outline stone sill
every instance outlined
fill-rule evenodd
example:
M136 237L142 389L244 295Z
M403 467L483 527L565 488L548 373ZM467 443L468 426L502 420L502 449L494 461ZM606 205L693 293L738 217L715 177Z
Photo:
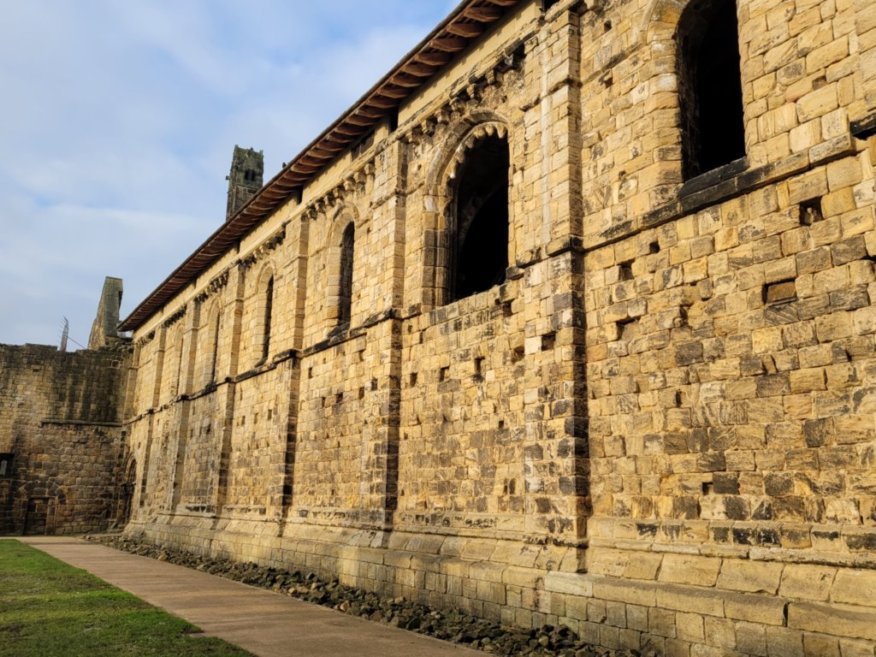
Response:
M119 422L105 422L89 421L71 420L55 418L47 418L40 421L40 426L52 425L59 426L72 426L95 427L122 428L123 423Z
M612 227L600 233L585 238L585 250L593 250L613 244L647 230L690 215L696 212L749 193L841 158L855 155L858 151L851 131L841 136L815 146L806 151L793 154L782 159L750 170L746 158L742 158L692 179L680 187L676 200L645 214ZM876 118L874 118L873 130L876 130Z

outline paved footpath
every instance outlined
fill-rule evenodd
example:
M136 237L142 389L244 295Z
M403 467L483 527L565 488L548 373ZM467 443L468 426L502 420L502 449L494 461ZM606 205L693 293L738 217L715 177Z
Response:
M73 566L87 570L98 577L194 624L206 633L243 648L260 657L318 657L327 656L384 657L397 655L407 657L484 657L482 653L431 638L348 615L323 607L191 569L127 553L76 538L39 536L18 539Z

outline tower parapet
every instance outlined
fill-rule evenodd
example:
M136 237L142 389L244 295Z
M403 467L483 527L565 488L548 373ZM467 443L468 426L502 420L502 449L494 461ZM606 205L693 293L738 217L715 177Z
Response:
M264 162L263 152L251 148L245 149L235 144L230 172L226 179L228 183L228 193L226 221L232 218L261 188L263 184Z

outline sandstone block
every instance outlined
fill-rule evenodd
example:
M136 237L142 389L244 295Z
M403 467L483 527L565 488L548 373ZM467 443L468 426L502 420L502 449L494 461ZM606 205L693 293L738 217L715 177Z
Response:
M767 652L770 657L797 657L803 654L803 632L787 628L770 626L766 628Z
M656 589L656 602L659 607L681 611L697 613L720 617L724 617L724 605L723 598L720 592L713 589L709 590L700 589L688 586L665 584Z
M830 598L832 602L844 603L869 607L876 607L876 571L870 570L857 570L841 568L837 572L830 591Z
M726 593L724 599L724 610L727 618L756 623L762 625L784 625L784 601L761 595Z
M680 584L690 584L700 586L714 586L721 567L721 559L688 555L666 554L663 559L663 563L658 577L659 581Z
M733 559L725 559L717 583L718 587L736 591L773 594L777 592L784 565L780 563L745 561Z
M857 607L819 603L790 603L788 610L788 627L837 636L870 640L876 642L876 611Z
M593 585L593 596L600 599L654 607L656 601L654 586L645 586L639 582L610 581L606 579L594 578Z
M840 657L840 647L838 638L805 632L803 634L803 653L804 657Z
M736 643L736 648L744 654L765 657L768 655L767 651L766 628L761 625L745 622L740 622L735 625Z
M779 594L784 597L818 601L823 601L828 599L837 569L821 566L813 566L801 564L789 564L783 572Z
M676 627L677 637L682 640L689 641L693 643L701 643L705 640L704 629L704 618L701 614L680 612L676 614Z

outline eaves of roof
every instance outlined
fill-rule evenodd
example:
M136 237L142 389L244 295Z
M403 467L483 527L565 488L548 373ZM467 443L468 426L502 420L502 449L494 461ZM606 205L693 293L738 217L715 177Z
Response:
M521 0L464 0L426 37L416 46L390 71L293 159L230 219L221 226L178 267L121 322L119 328L124 331L135 330L238 242L242 238L302 188L355 142L398 108L401 103L445 67L455 56L483 33Z

